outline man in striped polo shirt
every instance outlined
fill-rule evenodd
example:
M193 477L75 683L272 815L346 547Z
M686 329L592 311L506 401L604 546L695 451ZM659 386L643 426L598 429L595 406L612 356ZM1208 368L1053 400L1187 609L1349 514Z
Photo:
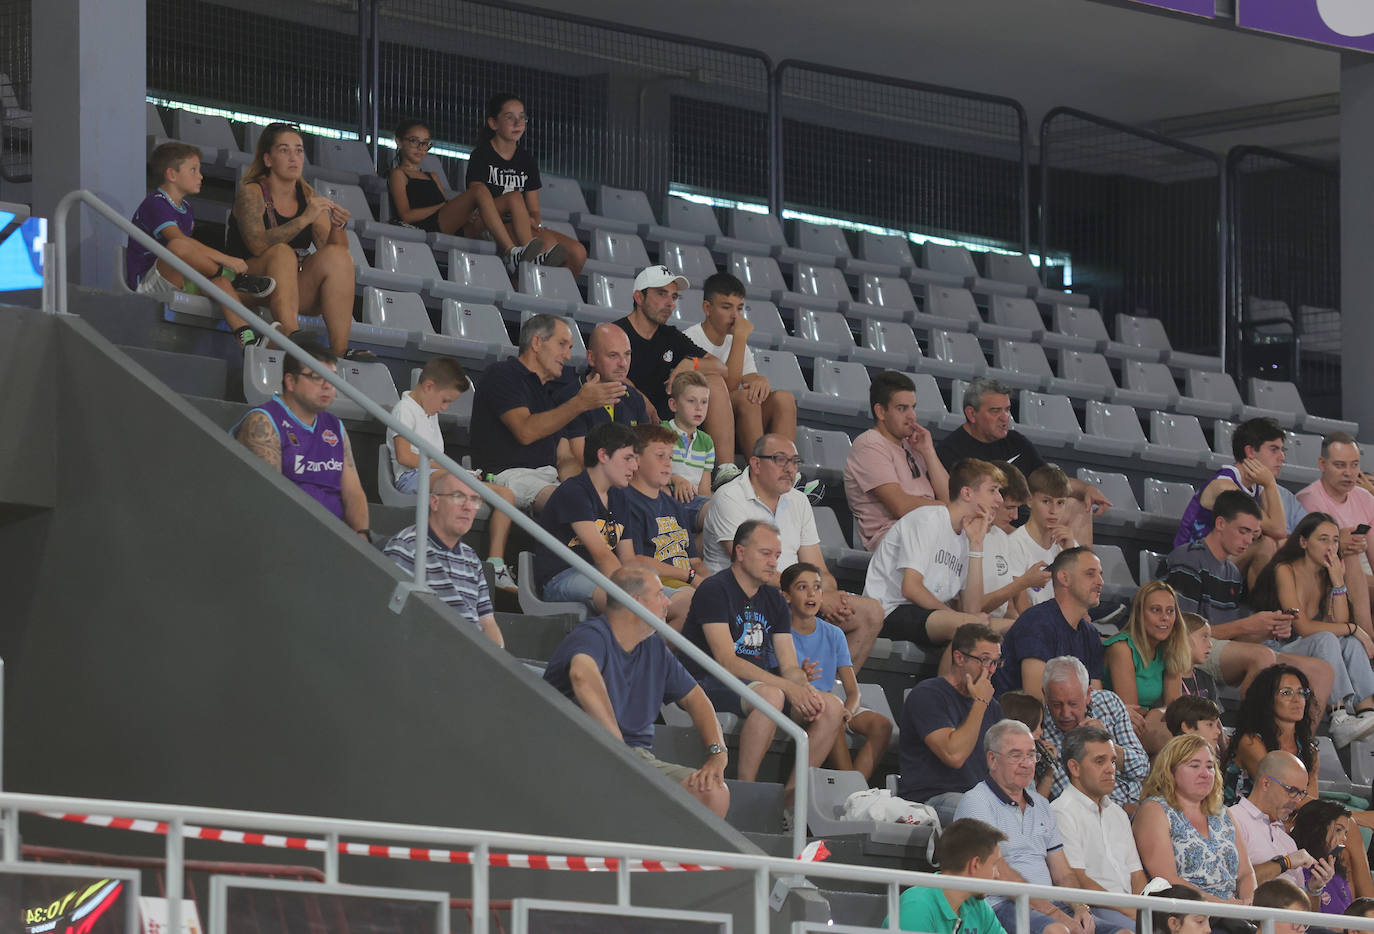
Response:
M482 499L453 474L436 470L430 486L428 536L425 556L426 582L436 595L499 646L504 647L504 639L496 621L481 560L473 549L460 540L469 531ZM396 534L385 546L384 551L408 576L414 574L417 528L413 525Z

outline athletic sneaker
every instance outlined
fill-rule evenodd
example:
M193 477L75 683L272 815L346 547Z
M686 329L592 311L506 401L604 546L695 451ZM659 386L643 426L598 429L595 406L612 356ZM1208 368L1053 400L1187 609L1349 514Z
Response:
M496 589L514 593L518 592L517 583L509 566L502 561L499 565L493 559L488 559L486 563L491 565L493 574L493 584Z
M276 288L276 281L273 277L249 274L238 274L233 281L234 290L255 299L261 299L270 296Z
M531 262L535 265L540 265L554 267L558 267L564 265L566 258L566 250L561 243L556 242L553 246L536 256Z
M345 360L352 362L376 362L377 359L376 354L369 350L357 348L348 348L341 357Z
M1331 713L1329 733L1335 746L1344 747L1374 732L1374 710L1365 711L1356 716L1348 712L1343 708L1338 708Z
M250 326L245 325L235 331L243 347L256 346L269 346L266 335L258 332ZM281 332L280 322L273 322L271 328Z
M521 246L514 246L507 253L504 259L505 267L513 281L518 277L519 266L528 250L538 242L537 238Z
M713 492L732 480L740 476L742 472L740 468L732 463L724 463L716 467L711 486Z

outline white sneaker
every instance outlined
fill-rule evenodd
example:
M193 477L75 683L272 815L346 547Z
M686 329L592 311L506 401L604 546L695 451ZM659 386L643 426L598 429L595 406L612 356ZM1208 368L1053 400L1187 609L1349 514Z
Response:
M488 564L492 566L494 583L495 588L512 593L518 593L518 587L510 567L504 563L497 565L488 559Z
M711 487L713 492L725 484L740 476L742 473L741 469L733 463L724 463L716 467Z
M1356 716L1341 708L1337 708L1331 715L1329 732L1334 745L1341 748L1374 732L1374 710L1365 711Z

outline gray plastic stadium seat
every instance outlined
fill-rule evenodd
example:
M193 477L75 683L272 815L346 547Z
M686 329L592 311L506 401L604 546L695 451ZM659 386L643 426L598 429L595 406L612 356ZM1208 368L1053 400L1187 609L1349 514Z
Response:
M389 413L399 400L398 390L387 366L381 362L365 363L341 360L336 371L349 385L357 389L383 409ZM363 409L340 393L329 409L341 417L350 417L344 412L356 408L355 418L372 418Z
M1021 342L1040 340L1045 336L1047 329L1038 309L1031 299L994 296L989 305L989 320L979 324L975 328L980 337L987 339L1002 339Z
M903 278L865 274L860 277L859 298L864 304L865 316L870 320L881 320L891 322L912 322L920 312L908 282ZM961 329L967 330L966 322Z
M1122 382L1125 389L1133 393L1147 394L1157 401L1149 407L1174 410L1180 398L1180 392L1167 365L1160 363L1135 360L1122 361Z
M1228 464L1235 462L1232 446L1234 432L1237 427L1237 423L1221 419L1214 421L1213 434L1213 450L1217 455L1226 457Z
M1124 458L1135 458L1145 453L1147 442L1135 410L1128 406L1108 404L1094 400L1087 402L1084 425L1085 433L1075 445L1076 449L1087 452Z
M848 434L842 431L826 431L798 425L796 444L799 454L804 460L803 475L823 478L828 482L838 482L842 480L846 462L852 444Z
M541 221L567 222L579 231L590 233L594 230L605 230L633 234L637 234L638 227L636 223L606 217L590 212L580 185L575 179L543 174L540 195ZM543 226L553 229L548 223Z
M1111 340L1099 311L1090 307L1063 305L1055 305L1053 314L1054 330L1067 337L1093 343L1093 351L1118 359L1138 359L1153 363L1157 358L1152 349L1143 349Z
M488 304L501 304L513 294L510 279L503 262L496 256L453 250L449 253L448 277L458 300L478 302Z
M871 553L864 550L850 547L846 541L834 511L828 506L813 507L814 516L822 554L828 565L865 572L871 559Z
M858 237L858 257L862 260L883 265L899 271L893 274L907 279L916 264L911 252L909 242L905 237L895 234L879 234L860 230Z
M599 273L632 278L650 263L647 251L637 234L598 229L592 232L590 255L583 268L583 274Z
M849 796L858 791L867 790L868 784L858 772L811 768L806 779L809 783L807 823L811 833L817 836L861 835L875 843L906 847L915 855L923 854L935 830L934 823L923 825L844 820L844 803Z
M1213 471L1233 462L1231 458L1214 454L1208 447L1200 422L1193 416L1155 410L1150 412L1150 439L1154 448L1150 458L1184 466L1200 466Z
M387 272L374 268L369 261L360 239L355 231L346 229L345 234L350 255L354 264L355 283L358 288L369 286L386 289L404 291L420 291L423 287L423 281L414 276Z
M589 304L584 301L571 271L563 267L539 266L525 262L519 269L519 291L506 299L503 305L512 310L568 315L580 323L596 324L615 321L624 316L619 310Z
M856 417L861 417L868 412L870 381L866 367L859 363L833 360L817 356L813 371L813 386L816 392L829 396L848 406Z
M1162 322L1158 319L1145 316L1118 314L1115 319L1115 327L1118 341L1126 345L1142 349L1151 349L1160 352L1159 361L1182 370L1194 369L1221 372L1223 368L1220 357L1174 351Z
M907 374L914 384L916 397L916 410L919 421L928 428L938 427L948 431L961 426L965 420L961 412L952 413L946 403L938 384L933 376L927 373L908 373Z
M753 299L766 299L782 307L812 307L824 310L838 310L838 302L804 295L788 289L777 260L771 257L732 252L728 258L728 270L745 285L746 297Z
M582 334L576 322L572 318L562 317L570 329L573 343L570 359L568 365L578 368L585 366L586 362L586 345ZM521 327L535 313L528 310L519 313L519 323Z
M769 380L773 388L791 392L796 400L799 411L807 415L810 423L825 422L845 424L844 419L855 419L867 406L866 392L862 407L823 392L813 391L806 383L796 357L787 351L755 349L754 353L757 370Z
M383 505L387 506L408 507L414 508L417 494L413 493L403 493L396 489L388 447L385 442L378 446L378 453L376 478L379 497Z
M882 353L890 357L900 357L904 361L899 365L891 367L905 372L916 369L924 356L910 327L903 323L869 319L864 322L862 345L870 350Z
M1245 406L1230 374L1190 368L1185 375L1185 390L1176 407L1179 412L1204 417L1234 419L1241 416Z
M799 220L793 222L794 240L799 250L830 256L831 264L843 270L846 274L854 276L869 274L900 276L902 272L901 267L895 264L886 264L856 258L851 251L843 229L833 224L822 224L809 221Z
M1149 477L1144 480L1144 509L1148 512L1181 518L1196 491L1191 484L1183 482L1170 482Z
M203 165L219 170L211 173L223 177L234 177L252 163L252 155L241 150L228 120L223 117L180 110L173 110L171 116L171 134L173 138L197 146L201 151Z
M929 324L927 329L956 330L962 331L975 329L983 323L972 294L966 289L941 286L932 286L926 290L925 319ZM913 327L921 328L923 323L921 314L913 317Z
M517 574L518 592L517 596L521 612L529 615L542 616L572 615L580 622L588 617L587 607L583 603L567 602L545 602L536 591L534 585L535 580L533 554L524 550L518 556Z
M281 389L282 365L285 355L283 351L277 348L264 345L255 345L244 348L242 384L245 401L251 406L258 406L270 399L272 395Z
M145 102L146 135L150 141L150 149L168 138L166 127L156 105L151 102Z
M667 322L682 330L704 321L703 298L703 292L699 289L687 289L681 291L678 296L678 300ZM632 291L633 280L629 284ZM749 345L753 346L754 342L750 340ZM779 328L781 323L779 317Z
M984 275L987 279L1024 286L1033 301L1045 304L1068 304L1085 305L1089 304L1088 296L1044 287L1040 282L1036 269L1025 254L1006 254L987 252L981 254Z
M651 242L675 241L684 244L705 246L705 238L702 234L659 225L646 194L640 190L616 188L602 184L598 191L597 204L600 214L604 217L632 224L640 237Z
M495 305L457 301L452 299L445 299L442 306L441 319L441 332L459 344L458 356L475 358L494 362L517 354L517 349L511 342L502 314Z
M782 264L808 263L818 265L834 264L834 257L825 253L808 251L794 247L788 243L778 218L770 213L760 213L737 208L726 209L727 232L732 238L764 244L772 257Z
M663 241L660 246L660 262L674 273L686 277L693 285L700 287L706 278L716 273L717 269L710 252L705 246L674 241Z
M780 349L794 355L811 357L815 354L812 345L802 338L794 337L787 332L777 308L770 300L746 300L742 307L743 316L753 324L755 329L748 339L749 347Z
M407 284L401 288L411 291L423 292L437 300L449 297L459 299L481 298L444 279L440 273L432 252L427 243L423 242L397 240L389 237L378 237L375 250L375 262L379 271L404 277Z
M387 189L386 181L378 174L367 145L359 140L315 138L313 143L315 177L357 185L366 191L381 193Z
M672 228L687 230L704 237L706 246L714 253L725 254L734 252L766 256L771 254L767 244L726 236L721 229L714 209L709 205L671 196L665 199L663 218L666 225Z
M350 212L351 216L346 224L346 228L354 230L363 240L372 240L385 237L395 241L410 241L427 244L425 231L393 224L380 223L376 221L362 188L356 185L314 177L312 183L319 194L335 202Z
M823 312L810 309L799 309L796 313L795 326L796 336L812 342L815 346L815 353L882 369L901 369L908 364L908 357L902 353L889 353L856 345L848 324L839 312Z
M1308 432L1321 435L1341 431L1358 436L1359 425L1354 422L1312 415L1308 414L1297 386L1291 382L1265 380L1252 377L1247 383L1251 402L1258 407L1291 413L1295 427Z
M1320 477L1318 462L1322 440L1321 436L1315 435L1292 433L1287 438L1287 458L1281 474L1282 479L1292 483L1300 483L1304 485L1314 482Z
M842 272L837 268L798 262L795 267L793 277L795 291L816 303L814 307L847 312L854 303L853 296L846 283Z
M999 282L980 275L969 250L961 246L926 242L923 246L923 266L931 272L960 277L964 288L986 301L995 295L1025 298L1030 296L1026 286L1008 282Z
M929 344L929 356L934 360L943 363L949 372L941 374L936 370L936 375L948 375L957 378L969 380L984 375L988 369L987 361L977 340L972 334L957 332L933 331Z
M1141 548L1138 557L1138 580L1142 583L1162 579L1161 569L1168 554Z
M994 364L1004 375L999 377L1005 383L1014 388L1041 390L1062 395L1075 395L1076 384L1068 380L1062 380L1055 376L1041 344L999 339L994 344Z
M1063 379L1078 384L1077 397L1101 400L1106 400L1114 397L1118 388L1105 357L1096 353L1073 350L1063 350L1060 354L1059 374Z
M1067 397L1024 390L1019 395L1019 416L1016 429L1035 443L1072 447L1083 434L1071 402Z
M383 328L396 329L407 333L406 341L426 353L460 356L461 346L451 338L435 332L421 295L411 292L384 290L373 287L365 287L362 294L361 317L363 323Z
M1138 527L1143 513L1125 474L1101 471L1081 467L1077 471L1077 479L1095 486L1114 504L1111 508L1094 516L1094 523L1120 527Z
M1093 551L1101 563L1104 582L1103 596L1129 603L1133 598L1138 586L1120 547L1115 545L1094 544Z
M589 297L591 304L617 311L627 316L633 309L633 278L612 276L598 272L589 275Z
M204 295L175 291L163 303L168 313L172 315L174 320L205 325L223 319L222 313L218 305ZM125 294L136 294L127 284L125 277L127 244L122 240L115 249L115 261L112 271L112 279L115 290ZM17 215L18 211L11 211Z

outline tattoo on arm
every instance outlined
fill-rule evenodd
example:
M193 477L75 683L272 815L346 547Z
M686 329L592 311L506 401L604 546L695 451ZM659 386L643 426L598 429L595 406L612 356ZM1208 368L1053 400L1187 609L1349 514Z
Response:
M257 456L274 468L280 470L281 464L281 444L280 439L269 417L264 412L251 412L244 420L239 430L237 437L240 442Z
M264 223L263 216L266 209L261 189L254 183L241 188L235 200L233 212L245 245L255 254L259 255L272 246L289 241L306 226L300 216L288 223L268 229Z

